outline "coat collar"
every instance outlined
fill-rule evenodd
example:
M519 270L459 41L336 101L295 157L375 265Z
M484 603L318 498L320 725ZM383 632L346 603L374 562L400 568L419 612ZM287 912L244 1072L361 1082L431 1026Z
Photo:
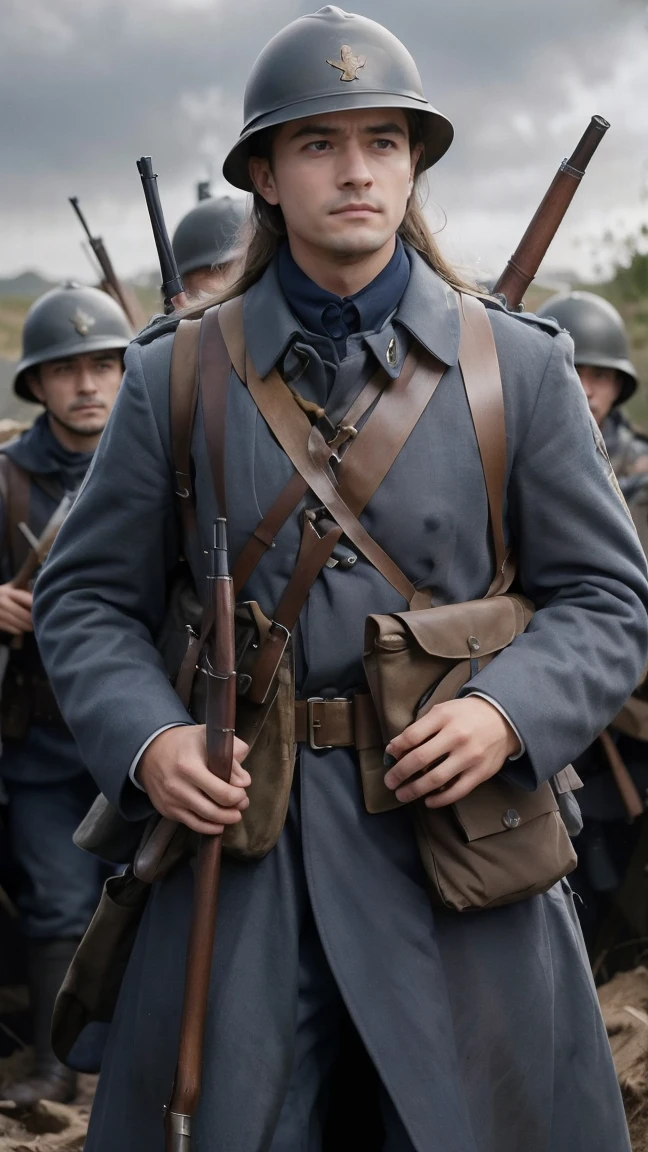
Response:
M438 359L449 366L457 364L460 335L460 318L456 294L411 247L405 246L411 268L409 281L393 319L396 326L402 326L419 343ZM284 356L294 339L303 336L302 329L290 309L281 288L274 260L259 281L245 294L243 314L246 345L257 373L264 378ZM387 336L389 325L380 332L366 341L382 362L382 337Z

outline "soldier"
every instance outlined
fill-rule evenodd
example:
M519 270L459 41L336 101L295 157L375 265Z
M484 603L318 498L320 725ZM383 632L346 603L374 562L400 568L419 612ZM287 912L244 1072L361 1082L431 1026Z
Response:
M190 297L214 294L225 290L235 280L242 251L241 231L245 215L245 200L227 195L214 198L208 196L204 198L182 218L175 231L172 243L179 272L183 279L185 290Z
M410 801L419 796L439 812L503 770L521 795L538 787L588 744L639 679L646 653L648 588L641 549L593 436L583 392L570 364L571 341L549 322L512 315L491 301L487 312L501 365L508 436L506 529L518 555L522 589L539 607L529 629L470 680L457 699L437 706L388 745L384 773L392 810L369 814L362 799L351 699L364 683L362 656L365 613L399 613L409 602L368 560L322 567L312 586L296 632L298 715L312 717L301 732L287 819L276 846L260 861L223 861L202 1090L190 1146L240 1152L320 1150L322 1111L344 1011L349 1013L377 1072L387 1152L627 1152L629 1144L620 1096L567 880L505 907L464 914L432 906L412 829ZM228 181L254 195L254 230L241 283L248 377L260 398L276 367L333 441L344 434L344 415L379 367L390 377L375 412L393 395L407 357L433 357L444 377L360 520L419 590L433 588L435 603L456 604L485 595L494 570L482 466L458 362L461 281L438 253L419 206L417 180L451 145L452 126L426 101L414 60L393 34L369 19L328 6L287 26L262 51L246 88L244 130L223 166ZM209 775L204 733L176 697L154 646L178 549L169 412L169 381L173 320L141 336L128 352L125 383L94 468L39 580L36 599L38 636L64 712L102 790L130 821L161 812L206 835L238 825L248 805L247 746L237 739L231 784ZM183 862L153 886L117 1004L85 1152L159 1152L163 1147L161 1114L173 1081L192 890L192 866ZM199 590L217 507L211 469L223 467L233 561L295 473L238 373L228 376L225 421L198 416L191 444L198 518L186 551ZM292 511L258 564L241 591L272 619L319 501L307 494L308 517ZM208 453L205 439L222 428L225 454ZM201 393L208 405L216 383L206 372ZM336 730L333 714L346 716L350 729Z
M13 641L2 689L2 755L0 769L9 800L9 822L12 852L24 878L18 900L22 931L27 938L29 987L36 1059L33 1073L3 1089L4 1096L26 1106L41 1098L66 1102L75 1096L76 1075L57 1061L50 1046L50 1028L54 1000L72 955L90 920L100 892L104 870L101 862L75 847L71 836L96 792L72 735L64 724L42 666L32 627L32 591L15 588L12 582L30 548L29 538L39 537L65 493L75 493L84 478L117 395L123 370L123 352L132 335L120 307L101 291L71 283L47 292L33 304L24 323L22 356L13 386L20 399L45 406L32 428L0 449L3 582L0 586L0 630Z
M596 741L575 763L585 785L579 796L584 828L575 843L580 861L571 881L580 898L576 905L588 948L595 965L625 930L624 919L632 936L643 935L645 920L645 886L635 878L621 890L640 838L642 821L636 815L648 793L648 761L645 742L648 737L648 708L645 686L630 698L609 733L621 760L614 773L610 761L610 744ZM620 313L605 299L589 292L575 291L550 297L538 311L538 315L553 318L573 336L574 361L589 404L590 411L601 432L615 472L628 501L645 552L647 546L646 515L648 456L648 441L632 429L621 407L636 391L639 382L631 359L627 333ZM637 805L629 820L628 798L633 795ZM615 910L622 892L623 919ZM634 871L643 877L643 867ZM644 857L647 849L639 845Z
M558 324L569 332L574 342L574 362L586 394L591 413L602 432L614 470L619 480L631 475L648 471L648 440L632 429L621 408L634 394L638 386L637 374L631 361L627 334L621 315L607 300L595 294L582 291L574 291L550 297L538 310L538 316L554 318Z

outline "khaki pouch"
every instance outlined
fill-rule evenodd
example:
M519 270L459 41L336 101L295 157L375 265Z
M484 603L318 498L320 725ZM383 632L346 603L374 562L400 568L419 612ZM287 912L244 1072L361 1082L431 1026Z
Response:
M57 997L52 1023L52 1045L57 1058L65 1063L86 1026L95 1023L107 1023L111 1021L136 934L151 890L150 886L136 879L130 871L123 875L111 877L106 882L99 905L76 953Z
M412 806L418 844L433 903L459 911L486 908L517 901L547 890L576 866L576 856L561 818L552 785L546 782L530 793L499 775L476 788L471 794L445 809L428 809L421 800ZM437 704L454 698L464 685L525 630L534 612L531 603L519 595L503 595L481 600L405 613L369 616L366 623L364 665L385 744ZM376 748L366 751L361 767L366 806L370 812L385 811L400 804L385 786ZM571 768L568 781L573 788L581 784Z

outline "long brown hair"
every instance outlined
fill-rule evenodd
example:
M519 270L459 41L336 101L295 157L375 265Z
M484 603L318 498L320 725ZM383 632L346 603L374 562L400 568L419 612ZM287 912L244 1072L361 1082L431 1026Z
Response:
M262 277L287 233L284 217L280 207L268 204L256 190L252 197L251 207L241 230L240 243L245 255L241 274L229 288L218 294L205 299L185 311L183 315L195 318L201 316L207 308L243 294ZM463 278L442 255L423 213L422 204L426 181L422 158L417 166L414 188L409 198L404 218L397 232L404 243L415 249L430 267L455 290L476 293L476 286ZM274 129L258 133L254 155L270 159ZM422 138L417 113L408 113L411 148Z

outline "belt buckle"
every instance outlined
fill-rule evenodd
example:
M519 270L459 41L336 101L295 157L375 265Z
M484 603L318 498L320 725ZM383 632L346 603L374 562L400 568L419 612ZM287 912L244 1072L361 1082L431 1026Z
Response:
M316 743L316 731L321 725L321 721L317 720L315 716L315 705L325 703L325 698L321 697L311 697L306 700L307 709L308 744L312 750L329 750L334 746L330 745L324 745Z

